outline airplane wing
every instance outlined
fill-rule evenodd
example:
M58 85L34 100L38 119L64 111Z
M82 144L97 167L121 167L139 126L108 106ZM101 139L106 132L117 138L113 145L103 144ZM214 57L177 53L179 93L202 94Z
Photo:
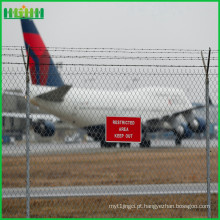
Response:
M191 111L203 108L205 108L205 105L199 105L194 107L193 107L189 109L186 109L186 110L174 113L172 116L179 116L181 113L183 115L191 112Z
M145 126L147 130L152 131L174 131L172 122L176 121L177 123L178 119L177 118L182 115L185 119L189 124L191 120L186 120L188 117L189 119L189 115L193 114L193 111L199 109L205 108L205 105L200 104L198 105L193 107L185 110L176 112L171 115L165 115L161 118L155 118L145 121L144 126ZM201 120L200 123L202 123ZM178 124L180 123L179 121ZM198 118L197 119L198 121Z
M58 119L56 116L48 114L38 114L34 113L36 114L30 114L30 119L34 120L32 121L41 120L45 120L54 122L59 121L59 117ZM26 119L26 113L22 113L10 112L2 112L2 117L15 118Z

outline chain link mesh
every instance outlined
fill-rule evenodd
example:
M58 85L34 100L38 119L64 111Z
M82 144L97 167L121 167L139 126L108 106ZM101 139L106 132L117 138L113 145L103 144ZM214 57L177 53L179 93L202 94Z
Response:
M137 53L129 59L135 59L137 63L131 65L128 61L129 57L111 55L84 55L87 53L102 53L103 48L49 48L59 65L51 66L51 77L57 68L64 83L60 88L43 85L48 83L48 66L41 65L37 70L30 64L31 82L42 85L30 85L31 110L30 149L30 184L31 188L30 217L155 217L207 217L207 197L206 190L207 175L206 171L205 112L205 76L202 64L198 57L200 51L194 50L187 51L177 50L138 50L114 49L119 53ZM4 47L3 52L14 51L3 55L3 79L2 109L3 113L2 184L3 190L2 213L3 217L26 217L26 196L25 192L26 180L25 131L26 119L24 115L26 110L25 89L25 69L22 62L22 56L15 52L19 47ZM218 176L218 71L214 62L218 59L214 50L209 72L210 84L210 105L211 187L212 217L218 217L218 193L217 188ZM141 117L142 127L142 142L129 144L109 143L105 142L105 116L132 116ZM60 63L58 58L65 58L71 62ZM107 59L111 60L104 65L100 62ZM113 48L108 48L104 52L112 52ZM157 58L147 53L158 54ZM83 55L72 54L80 51ZM63 51L64 55L55 55ZM170 56L162 56L165 52ZM47 55L41 59L48 59ZM176 56L177 52L181 55Z

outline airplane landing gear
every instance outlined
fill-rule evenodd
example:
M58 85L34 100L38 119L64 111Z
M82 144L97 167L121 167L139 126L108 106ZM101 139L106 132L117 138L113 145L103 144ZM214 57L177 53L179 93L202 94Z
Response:
M103 141L99 142L101 143L101 148L109 148L116 147L117 143L112 142L108 142Z
M181 138L177 136L175 140L175 144L176 146L180 146L182 142L182 139Z
M140 142L140 147L143 148L149 148L151 145L151 141L149 140L144 140L146 139L142 140L141 144Z
M130 145L132 144L128 143L120 143L120 147L123 148L130 148Z
M140 142L140 147L143 148L149 148L151 146L151 142L147 134L147 130L145 129L141 131L143 132L143 134L141 144Z

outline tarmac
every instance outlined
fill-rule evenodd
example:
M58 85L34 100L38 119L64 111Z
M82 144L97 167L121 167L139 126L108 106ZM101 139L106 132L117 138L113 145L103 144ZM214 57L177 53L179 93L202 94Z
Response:
M149 150L165 148L206 148L206 143L205 139L200 140L198 139L183 140L181 146L175 146L174 140L160 140L156 139L151 141L153 146L144 149L139 147L140 144L132 143L130 148L101 148L99 142L92 142L70 143L55 143L57 142L49 143L30 143L30 155L43 155L57 154L80 153L90 153L105 152L124 151ZM26 156L26 147L25 143L17 143L19 144L2 145L2 156ZM213 138L210 142L210 147L218 147L218 140Z
M99 185L95 186L81 186L59 187L34 187L30 188L30 198L51 198L66 197L101 196L121 196L130 195L128 196L135 195L156 195L179 194L203 194L207 193L207 183L192 183L190 184L159 184L137 185L111 185L103 186ZM26 188L2 188L2 199L17 198L26 198ZM218 193L218 183L211 183L211 193Z

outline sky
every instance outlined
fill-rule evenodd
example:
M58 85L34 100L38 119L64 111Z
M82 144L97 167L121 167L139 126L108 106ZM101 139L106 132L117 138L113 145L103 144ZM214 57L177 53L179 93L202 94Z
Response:
M132 2L118 3L114 2L110 3L105 2L79 3L74 2L70 3L65 2L59 3L49 3L37 2L33 3L27 2L20 3L12 2L10 3L3 3L3 8L15 7L20 8L23 4L28 8L44 8L45 16L44 20L35 20L35 23L46 45L52 47L73 47L94 48L98 47L105 48L131 48L164 49L207 49L210 47L213 49L218 49L218 2L168 2L164 3L160 2ZM10 20L2 19L2 40L3 46L24 46L20 22L19 20ZM188 77L188 81L184 79L181 85L190 95L190 90L195 89L195 79ZM210 80L213 86L210 92L217 103L217 76ZM3 83L11 82L12 87L16 86L20 88L25 87L21 78L19 83L13 82L8 78L3 76ZM168 81L170 86L174 86L179 87L178 80L172 79L172 85L169 79L165 79L162 84L160 81L161 86L166 85ZM201 77L196 82L204 88L204 81ZM142 81L149 85L148 78ZM202 100L202 94L197 101ZM157 80L153 84L158 84Z
M174 3L150 2L132 3L128 2L122 3L95 2L91 3L79 3L75 2L71 3L66 2L58 3L45 3L41 2L35 3L18 3L15 2L11 3L3 3L3 7L15 7L20 8L23 4L28 8L44 8L45 12L45 19L36 21L36 25L43 35L46 45L51 46L80 47L115 47L138 48L170 48L205 49L209 47L218 49L218 6L216 2L198 2L200 3L187 2L183 3L179 2ZM22 35L19 20L3 20L3 45L23 45Z

